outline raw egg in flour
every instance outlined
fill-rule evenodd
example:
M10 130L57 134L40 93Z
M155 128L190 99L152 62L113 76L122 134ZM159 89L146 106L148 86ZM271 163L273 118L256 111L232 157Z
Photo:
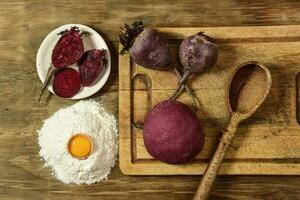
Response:
M73 135L69 140L68 145L68 152L74 157L80 159L85 159L89 156L92 151L93 146L91 138L88 135L84 134L75 134L77 135Z

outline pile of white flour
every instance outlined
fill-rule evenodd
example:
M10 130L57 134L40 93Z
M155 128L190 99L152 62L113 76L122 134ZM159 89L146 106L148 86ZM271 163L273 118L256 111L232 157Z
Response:
M117 138L118 136L117 123L114 117L106 112L102 106L93 100L86 101L81 101L69 107L61 109L55 113L49 119L45 120L43 126L38 132L38 142L41 148L39 153L45 162L45 167L50 167L53 171L53 175L58 179L67 184L71 183L80 184L91 184L107 178L117 158L118 147ZM90 136L93 142L93 151L87 159L81 160L74 158L68 153L67 147L68 141L72 135L77 134L78 133L83 133Z

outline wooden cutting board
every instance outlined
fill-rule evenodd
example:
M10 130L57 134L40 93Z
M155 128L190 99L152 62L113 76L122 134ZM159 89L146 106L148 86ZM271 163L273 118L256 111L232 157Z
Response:
M153 159L146 151L143 142L142 129L134 128L131 124L143 124L144 116L148 109L160 101L167 99L175 91L177 79L173 72L165 72L146 69L135 64L128 54L119 56L119 118L120 166L122 173L130 175L150 175L203 174L210 159L214 152L222 130L228 120L227 99L227 86L234 69L240 64L250 60L254 60L265 64L271 71L273 83L269 96L259 110L250 118L242 123L227 153L219 172L221 174L300 174L300 78L298 74L300 70L300 26L254 26L252 27L222 27L200 28L156 28L167 38L174 57L174 63L179 66L178 53L178 47L184 38L197 32L202 31L216 40L219 51L219 58L216 65L204 73L193 76L190 80L191 86L195 91L201 103L197 114L204 127L206 138L204 148L192 162L182 165L172 165L163 163ZM193 102L187 93L180 96L179 100L191 106Z

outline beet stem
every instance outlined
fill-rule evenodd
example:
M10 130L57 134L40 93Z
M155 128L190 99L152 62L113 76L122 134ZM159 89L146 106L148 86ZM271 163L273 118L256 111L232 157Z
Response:
M169 99L170 100L175 100L181 92L183 87L186 83L187 80L192 73L190 70L186 70L183 75L184 76L179 77L181 78L178 83L177 89L176 90L173 94Z
M85 35L90 36L90 33L87 31L82 31L84 32L80 33L80 37L85 36Z
M176 90L174 94L169 98L169 100L173 100L177 99L177 97L181 94L184 84L179 84L181 85L178 85Z
M43 87L40 93L38 98L37 103L39 103L42 96L45 90L49 84L51 80L57 72L62 71L60 70L64 69L64 67L56 68L52 65L51 65L47 72L46 79L43 85Z
M209 36L205 34L203 33L205 32L199 32L196 34L205 38L205 39L213 43L216 43L216 40Z
M199 105L198 107L199 103L199 100L197 96L193 90L192 89L186 82L184 85L184 86L186 90L192 98L193 100L193 109L195 113L197 112Z
M193 90L189 85L189 84L186 83L188 82L184 83L184 87L185 89L189 94L192 98L193 100L193 108L194 112L197 112L200 102L199 104L199 100L197 96ZM182 77L182 76L179 70L175 67L174 68L174 72L179 79L183 78ZM169 98L169 100L175 100L175 98L171 99L173 98Z

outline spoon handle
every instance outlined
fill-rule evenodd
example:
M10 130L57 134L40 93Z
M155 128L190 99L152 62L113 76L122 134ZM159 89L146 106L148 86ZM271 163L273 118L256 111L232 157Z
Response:
M219 169L224 157L228 147L229 146L234 135L239 121L234 112L224 132L223 133L222 137L216 151L213 156L213 157L208 166L203 177L202 178L200 185L199 185L195 194L193 200L204 200L208 199L212 186L217 175Z

